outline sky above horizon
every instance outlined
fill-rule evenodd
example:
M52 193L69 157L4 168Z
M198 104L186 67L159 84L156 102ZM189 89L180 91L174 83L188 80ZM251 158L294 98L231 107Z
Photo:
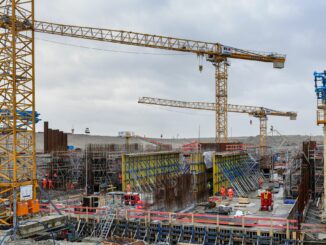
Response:
M230 104L265 106L272 109L298 112L298 119L294 121L281 117L269 117L268 126L272 125L283 134L322 135L322 128L316 125L316 97L314 91L313 72L325 70L326 49L325 42L326 38L324 14L326 7L326 1L318 0L312 2L301 0L241 0L237 1L219 0L165 0L161 1L143 0L68 0L44 1L36 0L36 19L51 22L125 30L219 43L248 50L277 52L288 55L285 68L280 70L272 68L272 64L240 60L230 60L228 87ZM73 126L75 133L83 133L88 126L92 134L117 136L119 131L132 131L139 135L151 137L180 138L197 137L200 131L201 137L215 137L215 116L213 111L198 111L138 104L138 97L145 96L190 101L214 102L215 86L213 65L203 60L203 72L198 71L199 62L196 55L92 41L36 33L36 110L41 113L42 121L49 121L50 127L70 132ZM244 114L229 114L229 136L256 136L259 132L259 120ZM41 132L44 125L40 122L36 129Z

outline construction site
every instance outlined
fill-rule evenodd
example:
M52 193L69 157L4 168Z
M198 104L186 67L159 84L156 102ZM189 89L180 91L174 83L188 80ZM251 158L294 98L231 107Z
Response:
M287 64L294 68L285 54L247 50L225 45L218 42L197 41L174 36L175 30L165 36L128 30L110 29L110 25L102 27L61 23L58 15L59 23L46 21L36 18L39 1L29 0L2 0L0 4L0 70L1 76L0 135L0 244L109 244L160 245L181 244L244 244L271 245L326 244L326 211L324 147L326 143L326 70L310 70L308 85L315 98L310 103L318 113L314 120L319 126L319 136L288 135L281 125L270 124L269 120L290 121L289 125L294 127L301 119L300 115L302 108L292 107L293 103L289 103L282 108L271 108L259 105L229 104L230 91L228 86L230 61L234 61L233 71L242 63L266 63L271 73L286 70ZM112 43L117 46L150 50L170 52L174 55L185 54L198 59L200 73L205 65L214 69L210 83L214 83L214 101L170 99L154 97L146 97L136 91L138 100L132 102L139 107L161 108L192 111L206 111L214 116L215 134L205 137L194 131L191 137L155 137L146 132L136 133L136 126L129 131L121 130L112 136L92 134L88 127L81 133L56 126L65 124L65 116L57 115L54 121L44 117L36 99L38 79L35 73L39 68L35 61L36 35L61 37L72 43L76 40L87 40L91 43ZM250 124L257 123L255 136L233 136L229 115L250 116ZM161 121L176 121L171 114L171 118L157 119ZM125 121L121 120L118 127L125 128ZM103 120L107 128L111 127L110 122ZM71 44L70 49L79 48L77 44ZM86 11L93 11L90 3ZM236 127L247 127L239 123ZM246 77L244 68L241 76Z

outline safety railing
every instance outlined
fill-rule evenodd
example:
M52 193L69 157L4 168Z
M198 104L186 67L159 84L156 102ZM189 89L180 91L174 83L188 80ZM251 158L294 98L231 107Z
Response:
M161 221L176 222L186 224L203 224L221 226L221 225L232 226L238 226L244 228L254 227L278 230L296 231L298 226L297 224L297 220L291 220L283 218L274 218L254 216L232 216L208 214L182 213L165 212L155 211L148 211L140 209L121 209L115 208L116 217L123 219L124 218L128 220L134 219L145 220L146 222ZM99 208L76 206L68 206L58 205L57 207L62 213L76 218L95 219L99 219L106 212L107 208ZM53 214L57 211L48 204L41 204L41 211L45 213ZM326 226L319 228L326 230Z

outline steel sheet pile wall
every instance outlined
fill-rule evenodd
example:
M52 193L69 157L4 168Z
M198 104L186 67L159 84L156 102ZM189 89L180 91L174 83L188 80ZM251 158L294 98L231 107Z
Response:
M48 153L56 151L66 151L68 143L67 142L67 133L65 133L62 131L50 129L49 126L48 122L45 121L44 124L44 153Z
M213 189L214 193L219 192L222 186L226 187L233 187L233 188L239 196L246 196L248 192L258 189L259 185L258 184L260 174L258 165L256 161L249 156L246 152L242 151L232 151L230 152L224 152L216 153L213 157Z
M152 194L153 204L157 207L165 208L171 210L182 208L191 201L196 201L196 195L193 195L192 177L189 166L184 166L181 161L179 152L159 152L157 153L129 154L123 156L122 167L123 190L127 190L127 186L130 185L131 190L145 194Z

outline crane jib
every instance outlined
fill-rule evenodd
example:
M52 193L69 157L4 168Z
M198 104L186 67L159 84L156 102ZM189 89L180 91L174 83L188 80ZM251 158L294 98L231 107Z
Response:
M217 43L199 41L156 35L128 31L98 28L78 26L60 24L40 21L35 21L34 26L34 31L44 33L65 36L86 39L123 44L127 45L138 46L175 51L193 53L199 55L213 56L213 59L227 58L249 60L273 63L274 68L283 68L286 56L280 54L269 52L261 52L239 49Z

